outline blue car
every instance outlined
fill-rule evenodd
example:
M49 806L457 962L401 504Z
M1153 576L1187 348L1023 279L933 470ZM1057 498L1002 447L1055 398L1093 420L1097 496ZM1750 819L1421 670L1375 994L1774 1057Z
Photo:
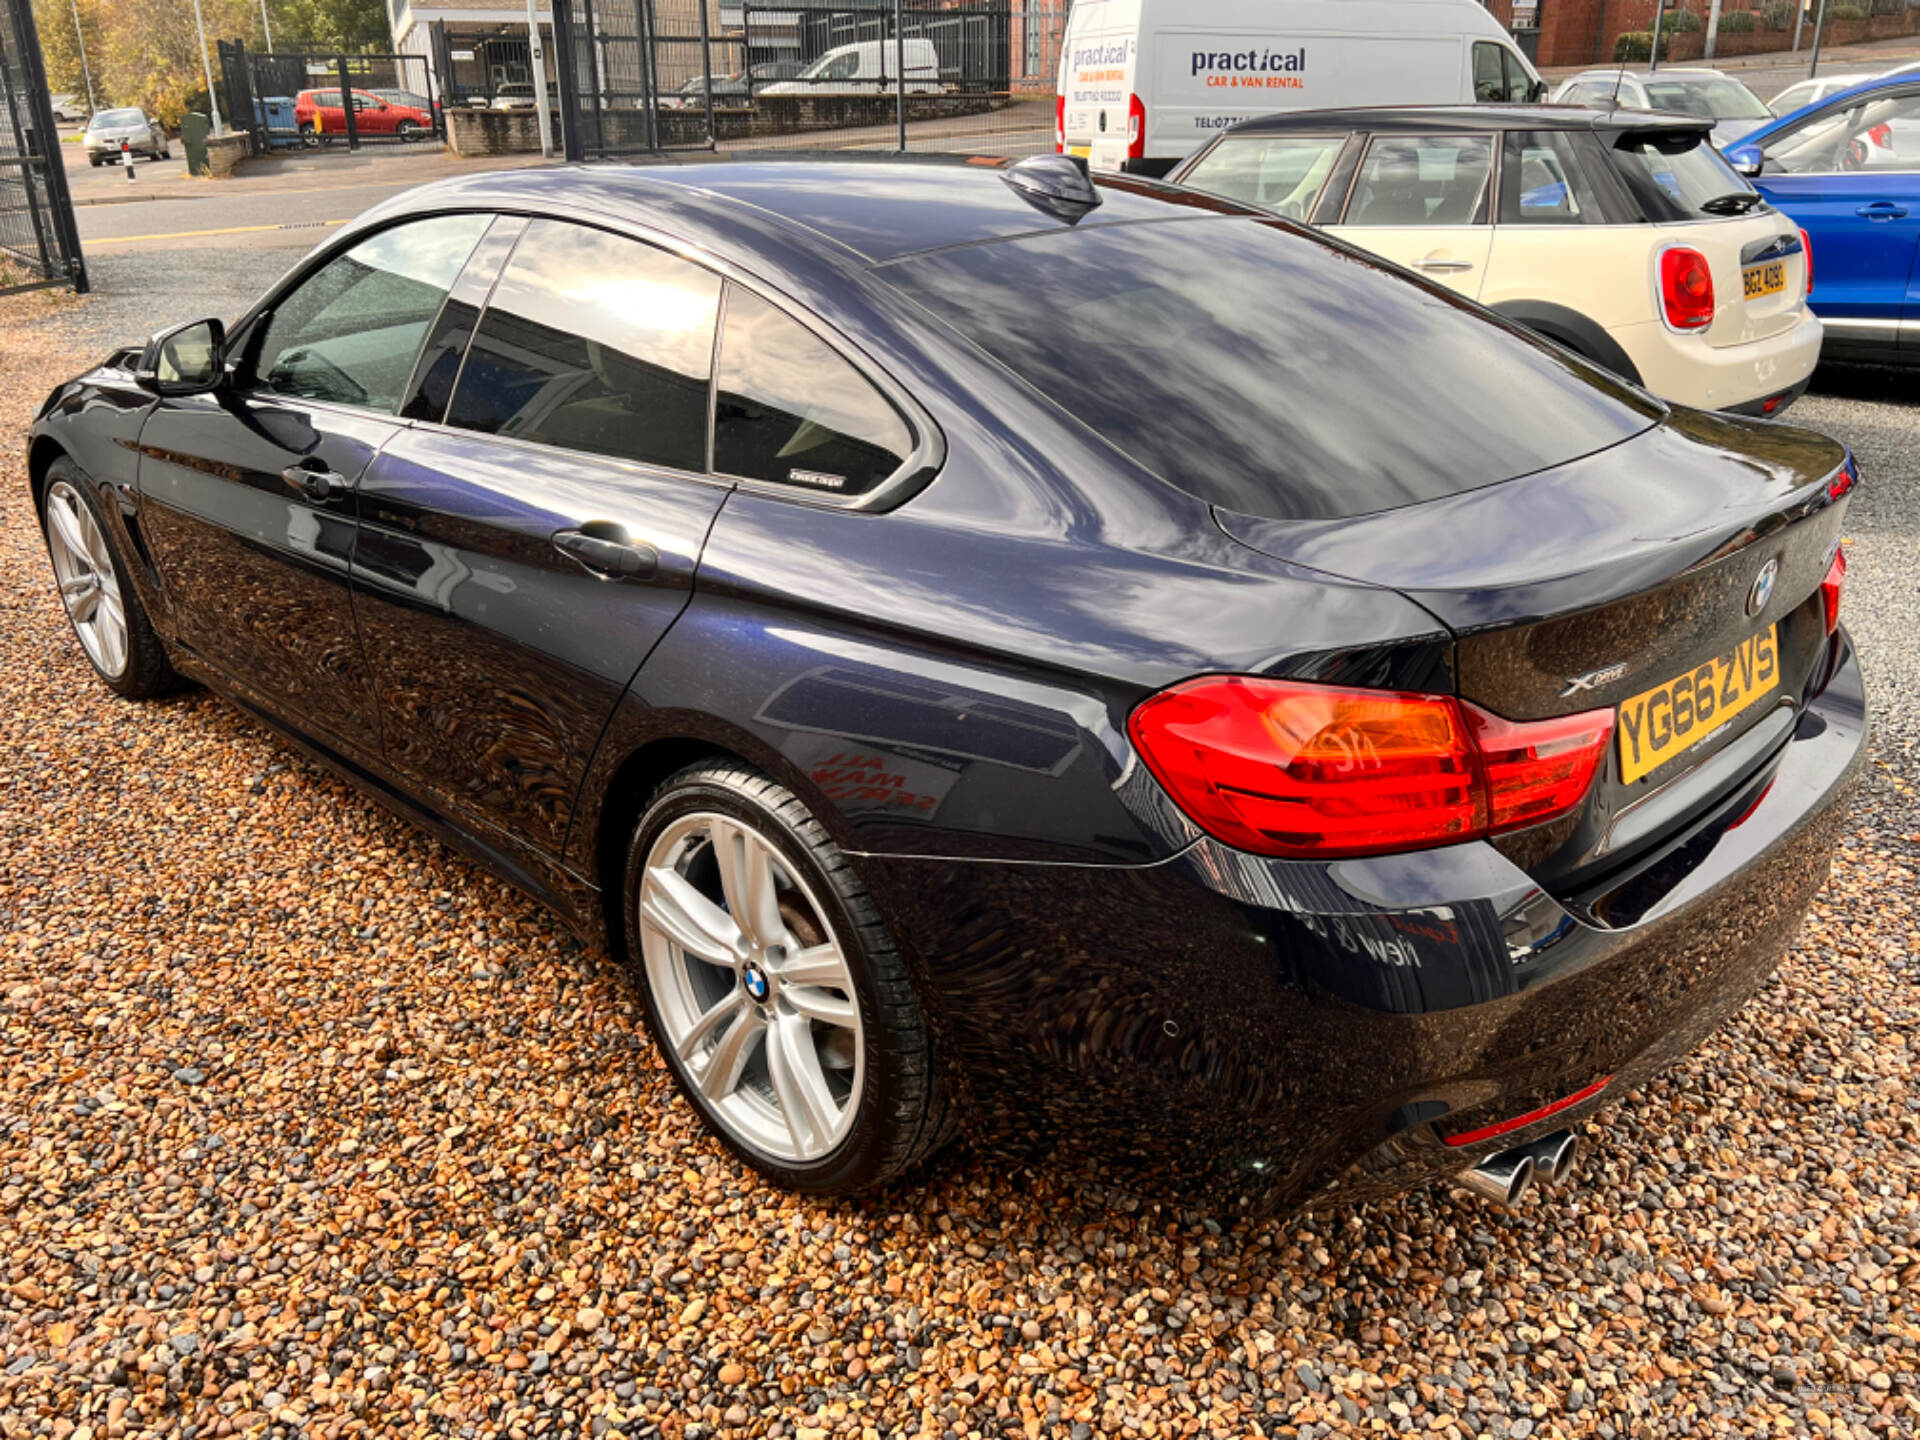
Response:
M1916 274L1916 256L1920 251L1920 73L1879 78L1822 100L1760 128L1727 150L1728 157L1770 203L1796 220L1808 234L1817 275L1811 304L1826 326L1825 354L1831 358L1920 363L1920 274Z

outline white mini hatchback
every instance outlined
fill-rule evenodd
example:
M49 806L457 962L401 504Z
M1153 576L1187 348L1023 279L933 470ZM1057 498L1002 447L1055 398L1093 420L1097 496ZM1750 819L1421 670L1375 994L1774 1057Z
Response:
M1815 276L1808 239L1790 218L1774 210L1715 150L1707 123L1696 117L1554 106L1453 106L1291 113L1245 123L1222 135L1172 174L1175 183L1275 210L1440 282L1668 400L1695 408L1776 416L1803 393L1819 358L1823 330L1807 301Z

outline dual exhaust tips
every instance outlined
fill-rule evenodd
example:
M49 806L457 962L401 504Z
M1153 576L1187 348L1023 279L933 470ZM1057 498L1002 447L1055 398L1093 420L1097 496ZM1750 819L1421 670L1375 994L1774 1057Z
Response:
M1467 1189L1503 1207L1512 1208L1534 1184L1558 1185L1569 1178L1579 1158L1579 1141L1571 1131L1561 1131L1530 1144L1499 1153L1472 1169L1460 1173L1456 1180Z

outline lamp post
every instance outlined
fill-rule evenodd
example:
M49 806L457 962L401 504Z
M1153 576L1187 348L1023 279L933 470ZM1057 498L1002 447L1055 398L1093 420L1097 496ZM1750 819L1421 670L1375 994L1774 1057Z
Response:
M195 16L200 40L205 77L209 92L209 101L212 114L213 133L215 137L224 137L225 131L214 83L201 8L200 0L193 0Z
M78 0L73 0L72 6L80 60L82 65L84 83L86 88L90 115L98 108L91 79L85 46Z
M554 156L543 50L536 0L527 0L527 19L529 35L530 70L534 89L537 114L537 125L543 158L550 159Z
M264 39L268 53L272 53L273 45L268 10L267 0L260 0Z

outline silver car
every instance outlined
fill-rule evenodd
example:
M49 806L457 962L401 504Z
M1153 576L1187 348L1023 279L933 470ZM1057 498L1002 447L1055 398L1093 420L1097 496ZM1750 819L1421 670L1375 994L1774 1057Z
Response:
M82 137L90 163L95 166L117 161L125 149L133 155L144 155L154 159L170 159L170 144L165 130L141 109L129 107L99 111L93 116Z

